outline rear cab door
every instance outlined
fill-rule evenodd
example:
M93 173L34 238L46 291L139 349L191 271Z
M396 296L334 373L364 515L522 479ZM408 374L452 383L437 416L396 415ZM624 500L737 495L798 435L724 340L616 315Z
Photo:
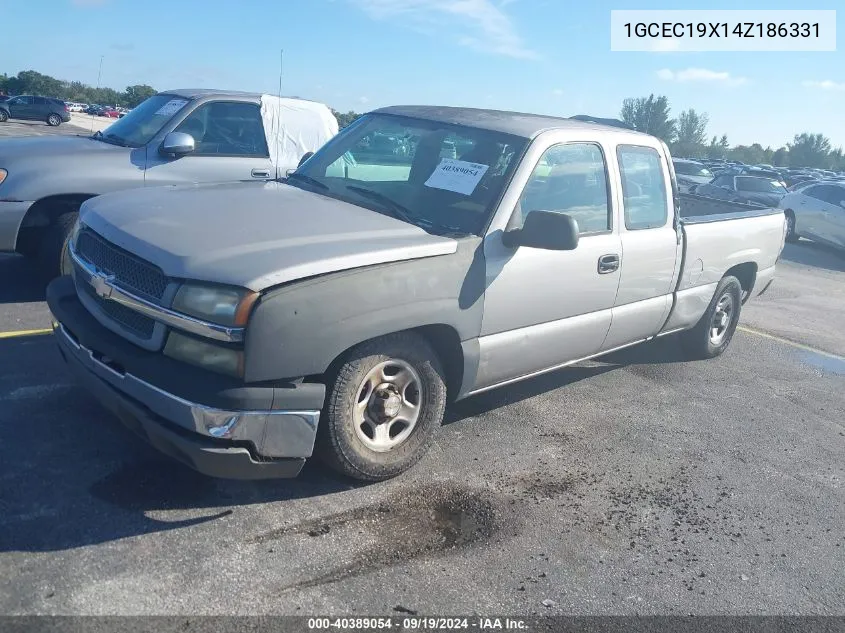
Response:
M150 186L173 184L254 180L265 180L276 176L271 162L260 111L260 105L256 100L221 99L199 100L167 125L147 147L145 185ZM164 155L159 151L165 134L172 131L190 134L195 139L195 151L181 156Z
M668 154L660 140L643 137L632 141L626 139L615 148L617 188L621 193L621 216L619 224L622 251L621 274L612 314L612 323L602 349L609 350L657 335L671 312L674 291L680 270L682 239L675 221L672 181Z

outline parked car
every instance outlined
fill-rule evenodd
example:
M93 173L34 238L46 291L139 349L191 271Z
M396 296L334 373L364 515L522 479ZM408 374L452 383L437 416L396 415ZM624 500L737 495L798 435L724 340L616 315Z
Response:
M109 118L119 118L119 112L115 108L109 107L104 107L99 111L98 115Z
M779 181L774 179L755 176L726 174L718 176L709 184L699 185L694 192L704 196L735 202L743 202L769 206L777 206L781 198L788 192L785 186Z
M70 122L70 114L66 105L62 100L38 96L22 95L11 98L4 102L0 103L0 124L10 119L35 120L46 122L50 126L58 126L63 122Z
M698 185L709 183L714 178L714 174L706 167L702 163L690 160L677 159L673 159L673 163L678 185L680 191L688 193L695 189Z
M314 453L344 475L365 480L383 480L407 470L427 452L448 402L674 332L691 358L713 358L727 350L744 302L768 289L787 233L783 210L755 209L677 193L669 149L661 140L641 133L566 119L460 108L418 106L384 108L365 115L306 160L285 181L146 188L104 195L84 202L69 246L74 274L56 279L46 288L58 345L70 368L106 407L160 450L205 473L219 477L258 478L294 476ZM418 137L413 161L399 165L392 149L358 160L375 136ZM466 148L455 158L443 157L447 141Z
M827 181L812 184L798 191L790 192L780 200L779 206L784 210L788 226L787 241L796 242L802 237L845 250L845 183L834 181Z
M266 180L285 175L308 152L312 152L337 133L338 123L328 106L298 99L282 99L268 95L210 90L179 90L156 94L100 132L87 136L45 136L0 139L0 167L8 173L0 188L0 251L15 251L38 260L46 273L53 276L70 265L65 246L81 202L100 193L146 186L234 180Z

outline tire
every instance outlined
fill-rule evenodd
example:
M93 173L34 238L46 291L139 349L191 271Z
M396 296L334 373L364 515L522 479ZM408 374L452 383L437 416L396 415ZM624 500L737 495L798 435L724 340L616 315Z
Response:
M680 337L683 348L690 359L710 359L721 355L728 347L735 332L740 316L743 292L740 282L734 276L725 276L719 283L712 299L706 311L697 324L691 329L681 333Z
M71 270L71 262L68 247L69 236L78 216L78 212L68 212L61 215L56 219L55 223L49 226L44 233L38 252L38 263L43 275L49 280L61 275L70 274Z
M4 110L0 110L0 123L6 122L7 121L9 117L8 113Z
M785 213L787 224L787 229L786 242L791 243L796 243L801 239L798 235L795 230L795 218L794 214L792 210L787 210Z
M61 117L57 114L53 113L47 116L46 121L48 125L53 127L57 127L62 123Z
M327 401L318 430L316 448L317 455L327 466L344 475L361 481L380 481L394 477L408 470L426 454L442 421L445 410L447 392L440 361L426 340L415 333L397 333L366 342L350 350L340 361L328 384ZM407 417L396 411L397 407L406 408ZM403 419L411 420L415 409L416 420L408 425Z

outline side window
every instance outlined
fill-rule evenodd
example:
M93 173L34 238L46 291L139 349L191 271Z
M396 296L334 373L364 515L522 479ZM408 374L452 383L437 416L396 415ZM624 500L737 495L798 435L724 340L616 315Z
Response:
M577 221L580 234L602 232L612 229L611 208L609 204L606 164L601 150L596 144L582 143L554 145L545 152L534 169L519 200L519 206L524 220L529 213L540 210L557 212L567 214Z
M819 185L813 185L803 189L801 192L805 195L812 198L821 199L821 191L823 187Z
M45 98L41 97L34 97L34 104L37 105L45 105L47 104L47 100Z
M823 185L818 188L822 190L818 197L828 204L839 206L841 200L845 199L845 189L832 185Z
M209 102L195 109L174 131L188 133L195 139L196 148L193 155L206 156L236 156L269 157L260 110L257 104L238 102Z
M732 181L732 177L726 176L720 176L712 183L716 186L725 187L730 187Z
M664 226L668 218L668 203L666 195L666 186L662 159L657 150L647 147L623 145L617 148L622 184L625 225L627 229L632 230L655 228Z

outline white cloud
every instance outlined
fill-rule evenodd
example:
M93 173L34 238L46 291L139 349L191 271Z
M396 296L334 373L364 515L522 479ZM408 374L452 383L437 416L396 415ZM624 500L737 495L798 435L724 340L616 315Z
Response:
M540 54L526 47L510 19L503 11L501 6L497 6L490 0L349 0L375 19L384 20L399 17L408 27L419 28L424 25L440 31L449 28L458 30L457 42L461 45L485 52L520 59L538 59Z
M552 90L552 94L556 96L560 96L564 94L564 93L563 89L557 88Z
M358 98L358 102L362 104L365 104L369 102L369 98L365 96L362 96Z
M669 69L662 69L657 71L657 77L662 80L667 81L675 81L683 83L690 82L700 82L719 83L727 85L740 85L747 82L747 78L734 76L725 71L717 71L701 68L689 68L681 71L673 71Z
M845 83L838 83L831 80L824 80L822 81L806 81L802 82L803 87L832 91L845 91Z
M672 52L680 51L680 41L676 38L657 38L652 41L650 49L651 52L659 52L663 53Z

